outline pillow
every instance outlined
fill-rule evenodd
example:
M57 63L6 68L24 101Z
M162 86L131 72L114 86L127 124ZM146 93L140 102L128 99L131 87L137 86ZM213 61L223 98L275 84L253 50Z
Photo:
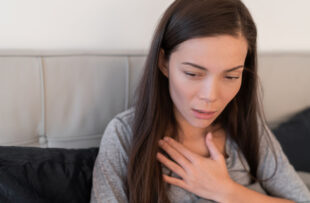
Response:
M283 149L289 160L296 170L301 171L310 172L310 107L309 107L299 112L292 117L286 121L282 123L272 130L275 135L279 141Z
M94 162L98 152L98 148L79 149L47 148L0 146L0 202L21 202L25 203L50 202L55 202L59 203L64 202L89 202L92 182L92 174Z

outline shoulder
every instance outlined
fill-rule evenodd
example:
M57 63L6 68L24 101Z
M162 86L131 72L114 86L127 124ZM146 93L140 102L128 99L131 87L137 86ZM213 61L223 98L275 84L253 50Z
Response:
M116 115L111 121L112 122L113 120L115 124L121 124L125 127L128 127L128 130L132 131L131 130L131 126L132 126L135 113L135 108L133 107L130 108Z
M267 124L261 124L260 122L258 132L259 138L258 136L259 141L259 145L260 151L261 154L271 150L272 152L273 150L276 154L281 153L282 153L282 148L279 142L276 137L272 132L268 126Z
M109 150L112 151L117 150L121 150L125 153L128 153L129 148L131 143L132 135L132 126L135 112L133 107L129 109L116 115L108 124L105 129L105 130L101 139L100 147L100 151L105 151Z
M266 124L265 126L262 127L260 137L260 158L257 172L258 178L265 180L266 181L262 181L262 185L269 194L273 196L281 197L299 202L309 199L309 193L305 185L297 174L295 169L286 156L279 141Z
M110 135L110 132L115 133L127 133L131 134L132 132L132 126L135 112L133 107L129 109L116 115L107 125L103 136L107 136Z
M265 124L266 125L261 125L259 131L259 153L258 174L259 176L264 179L266 178L273 177L273 173L277 174L281 173L282 170L287 170L284 168L290 165L289 161L283 151L281 145L274 134L271 131L267 125Z

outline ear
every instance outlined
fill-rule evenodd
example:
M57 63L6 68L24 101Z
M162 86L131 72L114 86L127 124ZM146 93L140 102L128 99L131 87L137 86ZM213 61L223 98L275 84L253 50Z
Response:
M165 53L163 49L161 49L159 54L158 65L161 72L168 78L169 78L169 73L168 64L165 59Z

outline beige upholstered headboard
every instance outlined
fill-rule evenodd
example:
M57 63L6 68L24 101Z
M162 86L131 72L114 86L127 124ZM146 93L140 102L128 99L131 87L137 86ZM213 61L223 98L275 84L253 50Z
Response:
M258 70L264 93L263 97L264 111L270 126L274 126L283 121L297 112L305 108L310 107L310 53L265 53L259 54L258 61Z
M91 52L69 51L46 52L32 51L0 51L0 145L16 145L50 147L82 148L98 146L103 132L108 122L118 113L128 108L132 103L133 93L143 66L146 56L144 52ZM274 125L303 108L310 106L310 53L293 54L269 53L259 54L259 73L264 89L264 107L269 124Z

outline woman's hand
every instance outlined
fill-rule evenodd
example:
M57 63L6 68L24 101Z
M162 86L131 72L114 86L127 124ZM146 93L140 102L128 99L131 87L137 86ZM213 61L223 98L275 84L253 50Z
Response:
M234 183L228 173L224 156L219 152L212 139L212 134L208 133L206 137L206 146L208 147L210 154L210 158L206 158L191 151L184 146L182 144L171 138L166 137L162 140L159 141L159 146L170 155L174 162L169 159L162 154L158 152L157 159L168 168L181 177L182 179L172 177L165 175L162 176L166 182L180 187L201 197L217 201L221 195L227 192Z

